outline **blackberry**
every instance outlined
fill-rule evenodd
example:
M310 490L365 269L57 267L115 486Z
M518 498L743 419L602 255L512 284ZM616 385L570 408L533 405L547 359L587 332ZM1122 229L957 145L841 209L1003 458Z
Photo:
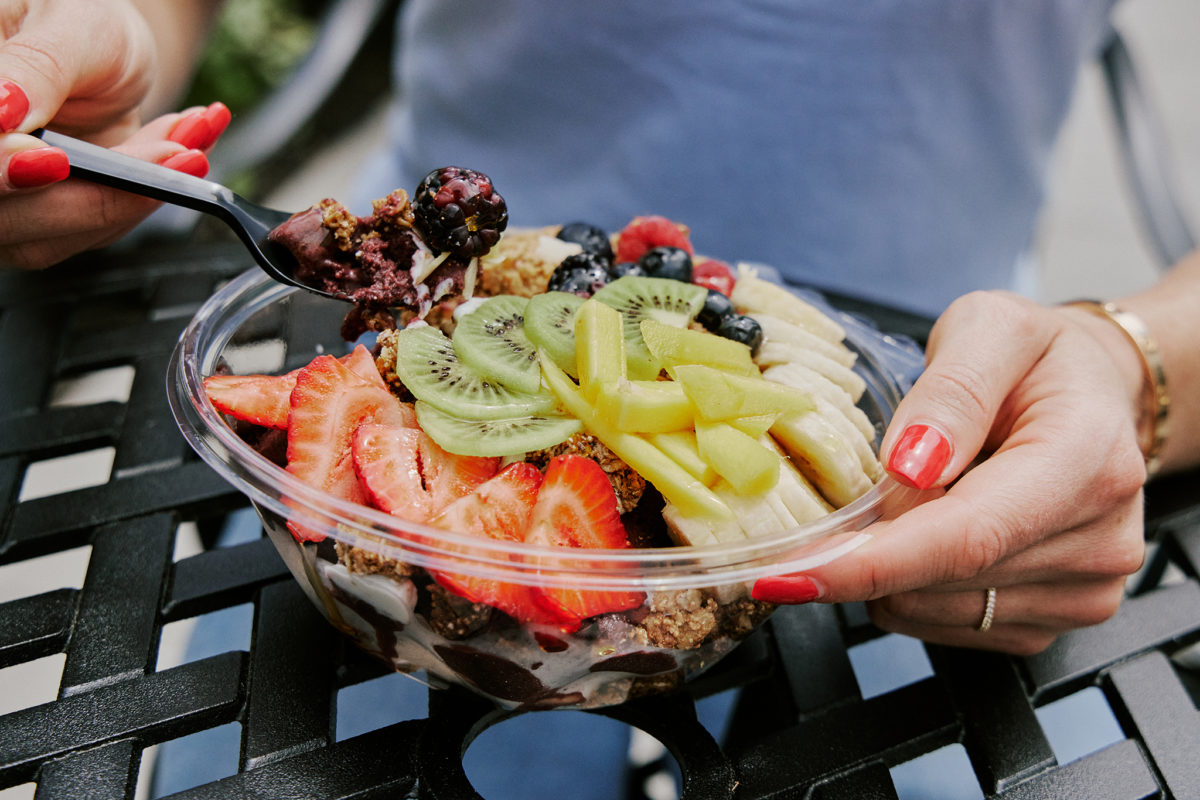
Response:
M593 253L600 256L611 263L614 257L612 246L609 237L606 232L599 228L590 224L582 222L574 222L563 226L556 238L561 240L581 245L584 252Z
M569 256L563 260L550 276L546 291L561 291L589 297L596 291L609 283L610 279L607 261L594 254L586 252Z
M720 336L746 344L750 349L752 355L756 355L763 339L763 332L759 323L749 316L738 314L731 314L721 321L715 333Z
M482 173L459 167L449 166L431 171L421 182L415 194L412 206L417 230L432 249L467 258L484 255L495 244L508 222L506 203L501 195L495 191L490 178Z
M658 246L647 251L639 258L638 263L648 276L652 277L678 280L687 283L691 283L693 276L693 264L690 254L680 247Z
M710 288L703 306L696 317L696 321L702 325L705 329L711 332L716 332L725 319L734 314L734 307L730 298L721 292Z

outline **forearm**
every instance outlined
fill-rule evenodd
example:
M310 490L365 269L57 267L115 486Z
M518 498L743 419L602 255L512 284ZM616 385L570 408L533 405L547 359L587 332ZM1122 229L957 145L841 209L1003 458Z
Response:
M154 80L142 107L143 118L151 118L174 108L191 79L197 61L214 19L222 4L221 0L132 0L152 30L157 47L157 60Z
M1154 288L1116 301L1118 305L1142 318L1159 345L1170 398L1167 439L1161 455L1162 470L1167 471L1200 464L1200 249L1179 262Z

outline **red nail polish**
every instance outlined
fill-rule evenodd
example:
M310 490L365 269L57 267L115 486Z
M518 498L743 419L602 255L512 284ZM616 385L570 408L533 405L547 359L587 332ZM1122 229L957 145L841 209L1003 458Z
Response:
M29 110L29 101L23 90L16 84L10 81L0 81L0 132L7 133L16 129L25 118Z
M942 474L952 455L950 443L941 432L931 426L918 424L909 426L893 448L888 463L888 470L901 482L921 490L930 488Z
M179 144L190 149L203 149L208 141L213 138L211 125L204 116L204 112L195 112L180 120L171 131L168 140Z
M801 604L809 602L817 598L820 594L820 590L812 579L804 575L781 575L762 578L756 581L752 589L752 597L757 600L779 604Z
M197 177L204 177L209 172L209 163L203 152L193 149L172 155L160 162L162 166Z
M229 125L231 121L231 112L225 104L218 101L213 103L203 112L203 116L209 124L212 131L212 140L208 142L208 146L212 146Z
M32 188L49 185L67 178L70 172L69 158L62 150L52 147L44 147L18 152L9 159L7 173L8 181L14 188Z

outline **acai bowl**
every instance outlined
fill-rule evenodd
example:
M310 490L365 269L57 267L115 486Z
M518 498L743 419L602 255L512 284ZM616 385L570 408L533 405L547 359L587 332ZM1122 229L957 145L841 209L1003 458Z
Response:
M700 523L679 509L687 500L647 479L633 508L616 507L628 539L619 547L564 545L539 537L480 535L478 503L469 516L406 518L402 506L386 512L368 491L368 503L317 488L288 469L287 431L235 419L214 404L205 383L218 375L292 376L319 363L336 370L367 351L398 403L410 402L394 365L408 346L391 331L347 343L338 327L346 306L275 282L254 270L221 287L194 316L173 353L168 382L171 407L182 433L200 457L250 500L275 547L311 601L338 630L401 673L423 673L429 682L462 685L509 709L595 708L678 688L728 654L775 610L750 596L758 578L815 568L851 551L866 539L863 529L918 503L919 494L876 471L856 495L800 522L800 512L775 497L730 489L737 475L694 476L693 486L704 486L731 504L731 518ZM921 357L914 347L885 336L863 322L825 307L821 310L842 329L862 390L853 403L869 427L868 446L874 450ZM503 473L535 474L541 488L523 496L535 521L554 517L539 513L537 497L550 496L549 483L584 456L601 463L616 456L595 457L596 437L617 436L585 411L572 441L586 446L501 457L468 453L465 458L495 458L494 470L456 499L472 498ZM795 458L771 439L771 414L749 413L748 436L767 442L780 455L789 478ZM594 364L567 378L567 391L584 388ZM741 280L764 282L765 270L742 267ZM559 252L539 239L556 237L550 230L532 234L533 247ZM570 403L559 402L551 415L570 417ZM650 442L657 433L640 431L631 435ZM542 350L542 369L556 369ZM470 520L457 529L445 520ZM796 296L772 283L772 292ZM662 382L676 372L663 366ZM512 269L496 259L490 268ZM427 327L420 321L399 331Z

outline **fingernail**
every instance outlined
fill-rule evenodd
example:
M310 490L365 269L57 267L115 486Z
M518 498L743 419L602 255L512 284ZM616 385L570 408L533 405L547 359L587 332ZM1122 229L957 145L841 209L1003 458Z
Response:
M181 119L175 126L167 139L190 149L201 149L212 138L212 128L203 111L197 111Z
M23 90L16 84L10 81L0 81L0 132L8 133L16 129L25 118L29 110L29 101Z
M893 448L888 463L888 470L900 481L914 488L923 490L932 487L944 470L952 455L950 443L942 433L931 426L918 424L909 426Z
M49 185L65 179L70 173L69 159L64 151L53 147L45 147L17 152L8 161L8 181L14 188L31 188Z
M817 584L810 578L804 575L781 575L761 578L756 581L752 589L752 597L756 600L779 604L801 604L809 602L820 596L820 590Z
M206 156L201 151L193 149L175 154L161 161L159 165L197 177L204 177L209 172L209 163Z
M223 103L217 102L202 110L194 112L181 119L175 126L168 137L169 140L191 149L205 150L212 146L227 127L231 119L231 115L228 109Z
M205 118L209 123L213 133L212 140L207 144L210 146L215 143L231 122L231 112L225 104L218 101L211 104L203 113Z

